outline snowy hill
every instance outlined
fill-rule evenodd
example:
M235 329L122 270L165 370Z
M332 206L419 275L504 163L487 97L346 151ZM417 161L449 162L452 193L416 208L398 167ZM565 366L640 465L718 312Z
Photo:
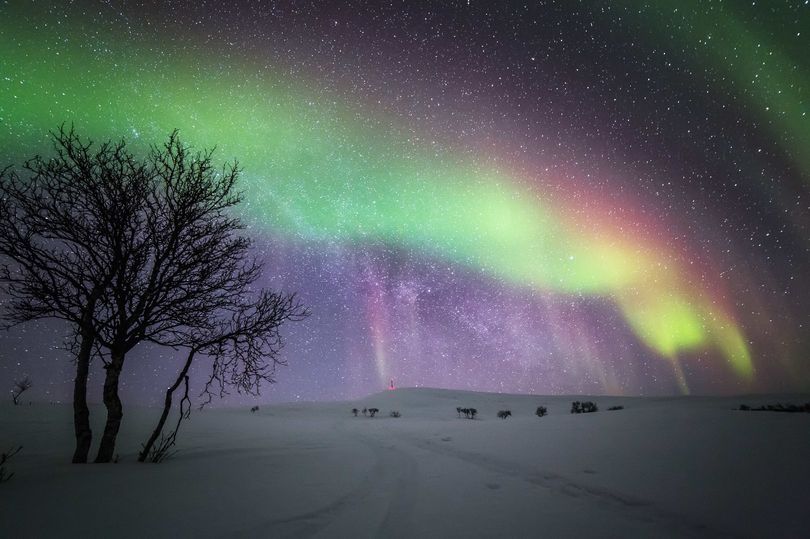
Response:
M181 432L176 457L159 465L137 463L134 456L160 412L153 409L126 409L119 443L120 463L113 465L71 465L72 413L69 405L0 406L0 451L19 443L25 448L6 466L17 475L0 486L0 535L7 537L694 537L805 537L810 525L810 414L732 411L739 403L807 402L808 396L768 396L724 398L649 398L509 395L428 389L401 389L376 394L355 402L301 403L264 407L254 414L245 409L196 410ZM572 400L594 400L600 407L598 414L569 414ZM380 408L377 418L352 417L353 408ZM456 407L476 407L479 418L472 420L457 417ZM93 408L96 438L104 410ZM533 414L538 405L547 406L549 415L540 419ZM495 413L509 408L514 416L500 421ZM391 410L401 411L401 418L388 417ZM612 405L623 405L624 410L606 411Z

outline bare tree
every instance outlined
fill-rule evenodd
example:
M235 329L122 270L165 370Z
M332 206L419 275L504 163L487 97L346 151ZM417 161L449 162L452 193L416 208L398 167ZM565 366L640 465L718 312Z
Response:
M0 253L12 261L2 267L1 278L13 300L7 317L12 324L51 316L72 323L78 371L74 388L74 417L77 439L76 462L85 462L91 438L86 401L87 368L94 353L105 363L103 400L108 412L96 462L111 461L124 410L117 389L127 353L143 341L172 346L189 344L188 335L203 335L210 327L212 315L240 306L262 267L249 253L251 241L240 234L243 224L229 212L242 200L235 187L240 173L236 163L215 169L211 150L193 153L180 143L176 131L163 146L154 147L146 158L138 161L123 144L103 143L97 148L63 128L54 136L57 156L48 161L37 157L25 165L30 177L23 180L7 168L0 177ZM235 382L245 384L264 373L260 367L250 367ZM235 364L223 360L209 387Z
M213 315L204 331L193 331L183 337L183 342L176 344L188 350L185 362L175 381L166 392L162 413L157 425L139 455L139 461L151 460L158 463L175 443L181 423L190 414L189 383L188 371L198 356L207 356L212 362L211 373L202 393L206 398L203 405L209 403L215 394L224 395L229 387L235 387L239 393L259 394L262 382L273 383L275 366L284 363L279 357L283 342L280 332L281 324L290 321L300 321L309 314L296 298L295 294L278 294L264 289L255 301L245 301L231 308L224 314ZM177 422L173 431L164 437L163 430L171 408L174 393L182 384L184 388Z
M12 397L14 405L18 405L20 396L27 390L31 388L33 384L29 377L26 377L21 380L16 380L14 383L14 388L12 391Z
M196 352L194 343L208 343L212 316L241 304L261 272L262 265L250 254L251 240L239 234L244 227L239 219L232 215L231 209L241 202L241 194L234 190L240 171L235 163L216 170L212 162L212 149L192 154L173 133L165 145L153 149L148 160L158 188L150 196L144 223L145 256L131 257L113 278L108 293L102 297L96 320L97 339L110 354L105 365L104 402L107 408L107 419L96 462L110 462L124 410L117 392L126 353L143 340L170 346L189 346ZM190 340L189 335L202 336Z
M11 298L3 315L8 326L45 318L57 318L69 323L72 339L70 346L75 355L76 367L73 399L76 446L73 457L75 463L86 462L92 439L86 396L90 362L96 342L95 317L99 301L124 261L123 257L132 255L148 194L153 190L152 178L144 164L137 161L126 151L124 142L95 145L90 141L82 141L74 131L63 128L52 134L55 153L50 159L35 156L22 167L22 177L10 167L0 172L0 254L4 259L0 269L0 280Z

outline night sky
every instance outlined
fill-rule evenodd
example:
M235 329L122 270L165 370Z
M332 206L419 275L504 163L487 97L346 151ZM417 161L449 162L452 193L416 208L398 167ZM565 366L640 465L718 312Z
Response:
M286 327L285 367L258 401L354 398L395 384L509 392L653 395L800 391L810 389L810 59L810 6L807 1L432 2L113 2L0 2L0 154L3 167L48 150L48 131L66 121L94 140L125 137L136 152L161 141L176 127L184 141L198 148L216 147L219 161L240 160L245 201L239 210L267 267L261 284L298 293L314 314L306 321ZM69 399L73 368L62 346L68 329L57 322L41 322L0 333L0 383L30 373L34 381L31 399ZM125 402L157 403L183 353L143 346L129 354L122 377ZM101 370L97 364L91 396L100 394Z

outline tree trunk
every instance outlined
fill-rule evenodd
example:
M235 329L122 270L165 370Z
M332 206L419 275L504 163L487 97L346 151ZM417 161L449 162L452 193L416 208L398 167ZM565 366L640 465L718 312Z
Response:
M170 411L172 404L172 400L173 394L186 377L196 351L197 350L190 350L185 364L178 376L175 382L171 387L167 389L164 402L164 407L161 416L157 425L150 437L139 454L138 461L145 462L153 445L162 432L164 426ZM182 413L182 401L181 403L181 415Z
M116 440L123 414L122 404L118 393L119 379L125 356L124 352L119 350L112 350L110 363L106 367L106 373L103 392L103 400L107 410L107 419L95 463L109 463L113 459Z
M82 329L80 348L77 358L77 364L76 377L74 383L73 408L74 412L74 426L76 445L72 461L74 463L86 463L92 440L92 432L89 419L89 409L87 403L87 386L90 360L94 338L90 329Z

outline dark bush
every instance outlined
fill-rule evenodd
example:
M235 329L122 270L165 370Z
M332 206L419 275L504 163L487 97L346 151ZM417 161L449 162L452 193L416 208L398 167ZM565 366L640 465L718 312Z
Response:
M624 407L620 405L615 405L617 406L612 406L607 409L609 411L613 411L620 410L624 409Z
M400 412L395 410L396 411L391 411L389 415L393 418L397 418L401 417L401 413Z
M582 402L578 401L573 401L571 411L572 414L587 413L597 412L598 408L596 404L590 401L586 401Z
M363 408L362 413L365 416L369 415L368 414L368 410L367 408Z
M740 410L745 411L766 411L777 412L800 413L810 413L810 402L801 405L776 403L757 407L751 407L747 405L740 405Z
M535 413L538 417L542 417L546 415L547 415L548 412L546 407L544 406L538 406Z
M356 418L358 415L359 410L357 408L353 408L352 411L353 414Z
M456 408L459 419L461 416L461 414L463 410L461 407L458 407Z
M253 413L259 411L259 406L254 406L249 410Z
M379 411L379 409L375 408L371 408L369 409L368 410L369 416L373 418Z
M511 416L512 414L510 410L502 410L497 413L497 417L501 419L506 419L506 418Z

